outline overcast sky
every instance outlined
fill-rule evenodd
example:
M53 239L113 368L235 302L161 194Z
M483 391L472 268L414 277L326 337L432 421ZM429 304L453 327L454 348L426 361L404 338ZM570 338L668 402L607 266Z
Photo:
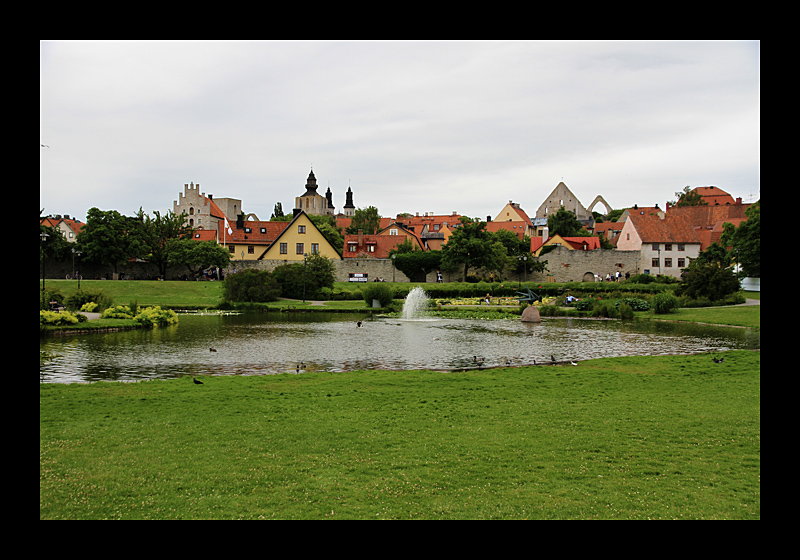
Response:
M83 220L91 206L133 215L141 206L146 213L170 211L186 183L195 182L209 195L242 199L244 209L267 221L277 201L290 213L312 167L323 195L330 186L337 211L341 211L349 184L357 208L376 206L383 217L402 212L496 216L509 199L519 203L531 216L562 179L586 207L600 193L613 208L662 205L686 186L715 185L746 202L760 199L760 42L611 42L443 41L157 42L41 41L40 46L40 145L40 183L40 205L45 214L68 214Z

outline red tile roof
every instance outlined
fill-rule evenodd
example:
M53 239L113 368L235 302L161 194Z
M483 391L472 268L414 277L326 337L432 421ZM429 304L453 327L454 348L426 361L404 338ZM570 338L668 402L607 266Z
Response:
M627 220L632 220L633 224L641 239L642 243L699 243L701 242L694 227L690 225L688 221L678 216L667 214L663 220L656 216L631 214Z
M728 204L732 205L736 203L736 202L730 194L715 186L710 186L706 187L697 187L691 191L701 195L703 201L710 205L724 205Z

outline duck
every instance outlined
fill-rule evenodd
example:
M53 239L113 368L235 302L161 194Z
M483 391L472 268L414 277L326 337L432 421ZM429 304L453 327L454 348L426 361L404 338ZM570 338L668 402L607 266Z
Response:
M192 378L195 385L196 384L201 385L204 383L200 381L195 378Z

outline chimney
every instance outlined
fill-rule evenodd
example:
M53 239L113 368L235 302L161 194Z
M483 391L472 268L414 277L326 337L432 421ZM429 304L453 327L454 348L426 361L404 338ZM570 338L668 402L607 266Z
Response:
M741 205L742 203L742 199L741 197L737 197L735 200L735 202L737 205Z
M208 196L209 200L213 200L213 195L211 194L206 195Z
M542 236L543 242L546 242L549 237L549 230L547 226L544 226L542 229Z
M358 245L359 247L363 246L364 240L364 235L363 230L359 229L358 232Z
M490 215L487 215L486 223L487 221L487 223L492 221L492 219Z
M236 224L236 228L239 229L244 229L244 214L238 214L237 217Z

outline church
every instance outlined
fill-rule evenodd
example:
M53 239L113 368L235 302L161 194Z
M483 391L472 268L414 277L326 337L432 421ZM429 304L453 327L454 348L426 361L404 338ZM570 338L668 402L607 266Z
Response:
M318 187L316 178L312 169L307 179L306 190L304 194L295 198L295 210L301 210L307 214L312 215L326 215L335 216L336 214L332 198L332 193L329 186L324 197L316 191ZM348 187L345 204L341 213L345 216L353 216L355 211L352 190Z

